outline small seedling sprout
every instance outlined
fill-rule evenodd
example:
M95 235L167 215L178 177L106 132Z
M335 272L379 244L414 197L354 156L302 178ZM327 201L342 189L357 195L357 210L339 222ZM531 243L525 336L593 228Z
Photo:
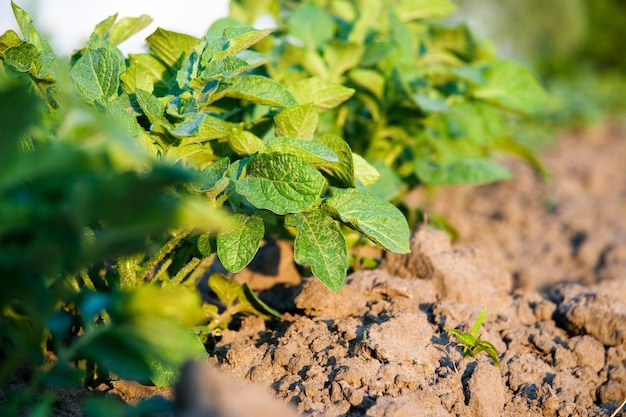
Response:
M458 329L446 328L446 332L453 334L461 345L463 345L463 357L471 356L473 357L482 351L485 351L493 361L495 366L499 368L499 362L498 353L494 345L487 341L481 340L482 334L477 334L487 314L487 310L485 307L481 312L477 318L470 333L461 333Z

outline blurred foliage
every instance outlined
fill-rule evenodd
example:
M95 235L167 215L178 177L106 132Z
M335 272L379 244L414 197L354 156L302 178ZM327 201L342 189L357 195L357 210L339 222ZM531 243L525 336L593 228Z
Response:
M0 144L0 283L0 389L3 393L2 416L37 410L45 415L55 403L48 394L39 403L32 401L43 386L73 384L82 380L93 385L106 380L112 375L163 384L171 383L181 362L191 357L206 357L206 352L202 343L189 327L203 320L199 296L189 288L163 288L157 285L143 285L144 280L124 289L120 278L123 261L133 254L136 260L132 267L142 264L146 245L158 247L168 238L170 227L183 226L201 217L213 228L220 217L214 210L197 211L189 219L186 213L191 200L174 190L194 177L183 169L155 163L141 152L113 121L68 96L56 95L54 107L46 107L46 98L34 93L32 80L0 63L0 124L3 128ZM32 375L21 380L16 375Z
M557 125L578 126L599 121L607 114L618 115L626 108L626 49L622 43L626 36L626 3L620 0L595 1L591 0L556 0L548 2L537 0L515 1L515 0L472 2L465 0L456 0L461 9L460 20L469 19L477 30L490 39L494 40L499 50L506 55L518 57L531 62L540 74L547 86L549 98L544 115L546 120Z

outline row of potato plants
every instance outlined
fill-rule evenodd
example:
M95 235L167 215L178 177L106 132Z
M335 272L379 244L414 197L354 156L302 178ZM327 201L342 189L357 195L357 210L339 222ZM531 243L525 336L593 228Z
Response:
M540 169L538 161L512 134L517 123L540 106L544 93L532 73L518 63L495 59L488 46L463 26L438 21L453 11L452 3L443 0L397 1L314 1L303 3L264 1L232 1L230 17L215 22L201 38L159 28L146 39L149 52L125 55L116 46L149 24L150 17L108 18L97 25L86 45L67 60L58 57L36 29L28 12L12 4L21 35L9 30L0 37L0 123L4 129L0 150L0 279L5 290L2 294L0 385L11 409L50 410L55 398L48 394L32 405L37 389L46 384L82 380L94 385L113 376L171 385L183 359L207 356L205 347L238 313L279 316L246 286L223 274L211 274L207 282L221 304L202 303L196 287L217 260L233 274L248 265L266 239L293 239L295 260L331 290L340 291L349 267L349 246L366 240L392 252L408 253L411 216L401 197L413 187L496 181L510 176L492 157L501 149L518 154ZM10 383L23 365L37 370L24 389L11 391ZM273 18L274 29L254 29L258 18Z

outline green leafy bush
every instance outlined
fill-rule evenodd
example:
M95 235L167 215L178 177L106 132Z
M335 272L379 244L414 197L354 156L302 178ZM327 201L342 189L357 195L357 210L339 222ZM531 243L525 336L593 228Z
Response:
M3 289L0 295L0 388L3 394L2 415L15 415L26 410L42 412L52 406L53 398L48 395L36 403L37 391L44 385L73 384L81 379L93 384L106 380L111 372L119 376L163 384L170 383L179 364L191 356L207 356L202 342L188 327L201 321L199 295L186 288L161 289L154 285L138 285L126 288L120 280L120 264L116 260L144 250L148 236L157 244L170 227L180 227L203 220L207 230L217 226L220 215L210 208L196 210L197 205L191 198L172 193L169 189L190 180L190 174L178 168L155 163L147 158L105 116L79 104L59 99L63 109L52 114L46 108L45 101L33 93L28 79L3 65L0 69L0 123L3 127L0 147L0 284ZM14 380L15 374L33 374L26 380Z
M387 249L402 253L408 252L409 229L401 212L385 201L355 186L363 181L368 182L374 169L356 156L340 136L329 134L315 135L319 113L344 101L352 94L352 90L335 84L334 91L320 90L310 82L289 88L267 77L249 73L267 60L265 56L246 49L269 35L270 30L258 30L242 25L211 30L201 39L160 29L146 39L152 53L132 55L126 61L112 42L123 39L116 35L124 26L126 35L142 26L142 20L116 22L113 16L97 26L86 47L73 55L70 73L78 92L85 101L126 122L127 130L156 158L194 170L200 179L186 186L189 192L205 197L209 206L220 207L225 204L234 215L232 225L217 234L217 255L227 269L235 273L250 262L264 237L285 235L285 227L296 229L295 258L297 262L310 264L314 275L335 292L341 288L347 269L347 246L338 224L350 226ZM323 99L327 101L323 108L310 104ZM354 199L338 198L346 193Z
M28 409L43 413L53 405L50 396L33 405L37 391L44 385L82 381L95 385L113 376L169 385L183 359L207 355L202 342L226 327L234 314L278 315L245 287L222 275L211 276L209 285L224 306L201 304L194 285L217 257L233 272L247 266L265 237L295 235L295 261L310 264L314 274L335 292L342 286L347 267L347 245L339 224L354 228L391 251L408 252L409 229L401 213L392 205L354 186L362 178L366 183L376 171L354 154L340 136L315 134L319 109L310 105L299 105L290 89L266 77L245 72L258 66L266 58L246 48L270 33L239 25L199 39L159 29L147 39L152 53L126 57L114 46L147 24L147 17L116 20L115 15L98 25L85 48L75 53L68 64L58 58L33 26L30 16L16 5L12 5L23 37L9 30L0 37L0 121L4 127L0 148L0 278L6 290L1 294L0 388L8 402L2 405L11 415ZM36 373L13 391L12 379L23 366Z
M626 6L622 0L609 0L601 2L590 0L557 0L549 2L538 0L519 1L513 0L488 0L479 3L465 0L457 0L463 17L476 23L475 27L490 35L498 49L510 56L518 56L531 63L542 75L549 93L549 99L540 116L543 128L579 127L600 121L608 115L620 118L626 105L626 55L618 52L621 47L620 40L626 36ZM510 31L513 24L518 30ZM489 10L488 14L484 13L485 8Z
M364 156L380 173L381 179L373 184L366 184L373 194L398 203L403 194L419 185L479 184L509 178L510 173L491 158L499 151L513 152L526 159L540 170L544 170L532 153L516 136L517 123L540 108L545 98L545 93L533 73L518 62L496 59L490 45L475 37L465 25L448 23L440 19L454 13L455 5L449 0L414 1L360 0L333 1L319 0L306 2L233 0L231 4L231 18L250 25L269 14L277 25L270 38L254 46L272 58L258 70L299 91L300 86L314 86L318 92L335 92L337 83L354 90L354 94L339 104L331 100L334 108L322 114L317 132L344 136L352 150ZM318 107L325 105L300 92L300 101L313 101Z

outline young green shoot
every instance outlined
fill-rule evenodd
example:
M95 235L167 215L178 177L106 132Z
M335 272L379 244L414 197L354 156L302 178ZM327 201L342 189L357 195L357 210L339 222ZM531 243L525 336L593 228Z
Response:
M475 322L471 332L469 333L461 333L458 329L446 328L445 330L456 337L460 345L464 346L463 353L464 357L470 356L474 357L482 351L485 351L493 361L495 366L499 368L499 362L498 353L494 345L487 341L481 340L482 334L477 334L487 314L487 310L485 307L481 312Z

